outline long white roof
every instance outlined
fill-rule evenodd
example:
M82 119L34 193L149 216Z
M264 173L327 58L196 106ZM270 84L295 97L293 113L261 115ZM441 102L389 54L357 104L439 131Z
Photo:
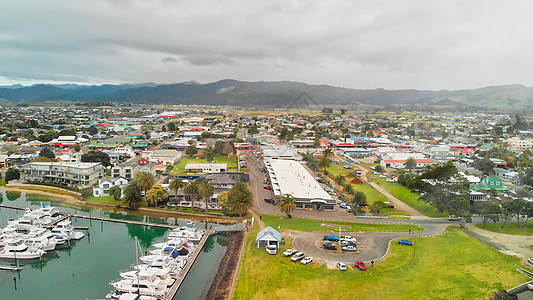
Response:
M268 161L275 176L278 184L273 184L274 190L278 185L281 194L291 194L297 199L313 199L332 200L332 197L324 190L307 170L302 166L300 162L291 160L284 160L270 159Z

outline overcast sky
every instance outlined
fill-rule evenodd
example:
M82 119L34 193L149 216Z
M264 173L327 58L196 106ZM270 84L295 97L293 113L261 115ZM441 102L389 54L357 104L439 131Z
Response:
M0 1L0 85L19 83L26 85L43 82L110 83L139 82L173 83L193 80L204 83L228 78L249 81L279 81L286 80L354 88L421 89L458 89L517 83L533 86L533 16L533 1L467 1L389 0L348 1L332 0L303 1L251 0L204 1L151 0L129 1L74 0Z

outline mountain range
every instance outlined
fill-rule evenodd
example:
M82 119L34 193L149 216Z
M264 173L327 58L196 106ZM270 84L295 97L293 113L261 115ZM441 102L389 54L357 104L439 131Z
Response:
M250 107L263 106L282 107L316 105L339 105L354 104L383 105L396 104L452 106L473 106L499 108L530 109L533 103L533 88L520 85L507 85L461 90L442 90L438 91L409 89L401 90L369 89L353 89L321 85L311 85L303 83L283 81L275 82L247 82L228 79L210 83L202 84L193 81L162 85L154 83L127 84L115 85L39 84L31 86L14 85L0 87L0 97L3 103L9 102L38 103L44 101L110 101L140 103L194 104L246 106Z

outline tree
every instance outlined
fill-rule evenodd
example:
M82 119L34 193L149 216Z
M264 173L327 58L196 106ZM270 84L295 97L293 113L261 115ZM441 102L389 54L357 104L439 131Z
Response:
M382 166L380 165L376 165L374 170L377 172L382 173L384 170Z
M61 130L58 134L60 136L76 136L76 130L74 129L65 129Z
M178 190L182 190L186 185L185 181L184 183L180 178L176 178L172 180L169 185L170 189L174 190L175 192L175 199L178 200ZM179 205L179 202L178 203Z
M191 157L197 154L198 152L198 150L196 146L195 145L191 145L187 148L186 152L186 156L187 155Z
M223 150L225 142L220 140L215 142L215 145L213 150L216 155L223 155Z
M30 119L27 124L28 124L28 127L31 128L38 128L39 126L39 125L38 121L34 119Z
M376 201L370 205L370 211L374 213L378 213L379 214L381 210L387 207L383 201Z
M154 177L151 173L145 172L140 172L136 174L134 179L137 183L141 190L145 192L149 190L153 185L154 181Z
M161 201L168 200L169 194L167 190L160 185L154 185L153 187L146 192L146 196L145 197L147 204L147 206L157 206Z
M352 194L354 192L352 184L348 183L347 182L344 186L343 192L347 194Z
M201 182L199 186L199 195L204 198L205 204L205 212L209 211L208 210L208 203L210 198L214 195L214 191L215 189L213 185L207 180L205 180Z
M480 216L482 220L483 228L485 228L487 223L491 220L494 222L498 222L500 215L500 207L497 203L493 202L480 202L474 204L473 211Z
M341 174L337 175L335 178L335 182L340 185L347 179Z
M55 159L55 155L53 151L48 147L45 147L40 151L39 156L42 157L49 158L47 159L53 160Z
M114 199L117 200L121 198L122 194L122 189L117 185L113 186L112 186L109 191L109 195Z
M224 191L219 194L217 198L218 202L218 205L223 208L226 209L230 207L230 192L228 191Z
M412 172L412 170L416 168L417 164L416 160L414 158L410 157L409 157L406 162L405 164L405 168L411 172Z
M454 200L464 198L466 199L469 193L468 188L464 184L451 181L431 181L433 182L423 184L423 190L424 194L420 199L431 204L436 207L438 212L441 213L448 208L449 203Z
M108 167L106 166L111 166L110 158L107 153L100 151L90 151L87 153L82 155L81 157L81 161L84 162L98 162L102 164L103 166Z
M324 171L324 170L328 168L330 164L330 160L328 158L324 157L320 160L320 161L318 165L318 168Z
M167 173L172 171L174 169L174 165L170 163L167 163L165 167L165 169Z
M520 199L515 199L509 202L506 202L503 206L517 221L517 227L521 227L520 221L526 222L529 217L531 216L532 204L526 200L524 199L518 198ZM6 177L7 179L7 175L6 173Z
M39 135L39 140L46 143L49 142L54 139L58 137L59 135L56 131L52 130L49 130L45 132L40 136Z
M16 180L20 179L20 174L19 170L13 167L9 167L5 174L5 182L7 183L12 180Z
M251 192L248 188L243 182L239 181L239 182L235 183L233 187L230 190L230 196L229 194L230 202L230 206L233 213L239 216L244 215L249 210L253 203L253 196Z
M333 152L333 149L329 148L327 148L323 150L322 153L324 158L328 158Z
M533 167L529 167L525 172L522 178L523 183L529 186L533 187ZM522 156L524 155L523 153Z
M192 208L196 207L195 206L195 202L196 198L199 196L199 185L197 181L190 181L184 188L183 190L185 194L190 196L192 204Z
M464 226L472 221L471 214L472 206L471 208L470 202L467 197L458 197L454 198L447 204L447 208L450 213L460 218L459 221L460 226L464 228Z
M176 126L174 122L169 122L167 125L168 130L170 131L174 131L176 130Z
M481 171L483 174L487 176L491 174L493 169L494 169L495 165L489 158L485 158L483 159L479 159L474 162L472 166L477 169Z
M367 198L365 193L361 191L358 191L354 194L353 199L353 203L357 205L358 206L363 206L367 205Z
M295 200L294 196L290 194L283 194L285 195L281 196L280 203L280 210L285 213L286 213L287 217L294 211L296 207Z
M128 205L129 208L137 208L140 204L142 201L142 196L141 194L142 190L139 185L137 181L133 180L128 185L125 189L124 191L124 195L123 202Z
M212 148L205 148L207 149L203 150L203 155L207 162L212 162L214 159L215 154Z

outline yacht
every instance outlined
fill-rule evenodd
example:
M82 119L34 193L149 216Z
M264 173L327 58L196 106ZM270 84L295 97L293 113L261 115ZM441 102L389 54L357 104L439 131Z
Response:
M18 239L12 239L7 241L3 247L0 251L0 258L7 259L35 259L40 257L46 253L40 249L34 250L30 250L26 244L22 240Z
M190 241L196 243L200 242L203 236L204 232L196 229L194 226L187 225L182 227L173 229L168 232L167 237L170 241L170 239L179 238L186 238Z
M106 295L107 300L108 299L119 300L158 300L161 298L151 297L152 296L139 295L135 292L136 293L123 293L116 291L115 292L111 292Z
M138 292L142 295L160 297L166 296L170 289L166 285L163 281L156 277L153 281L133 279L125 279L115 282L110 283L116 290L120 292L131 293L136 293Z
M64 220L56 224L56 225L52 230L52 235L61 237L74 240L78 240L84 237L85 233L78 231L74 231L74 228L68 220Z
M170 287L175 281L175 279L171 278L170 274L171 270L170 268L158 268L150 267L145 269L133 270L120 273L120 276L125 279L131 279L136 280L138 276L140 281L148 281L153 282L158 278L168 286Z

